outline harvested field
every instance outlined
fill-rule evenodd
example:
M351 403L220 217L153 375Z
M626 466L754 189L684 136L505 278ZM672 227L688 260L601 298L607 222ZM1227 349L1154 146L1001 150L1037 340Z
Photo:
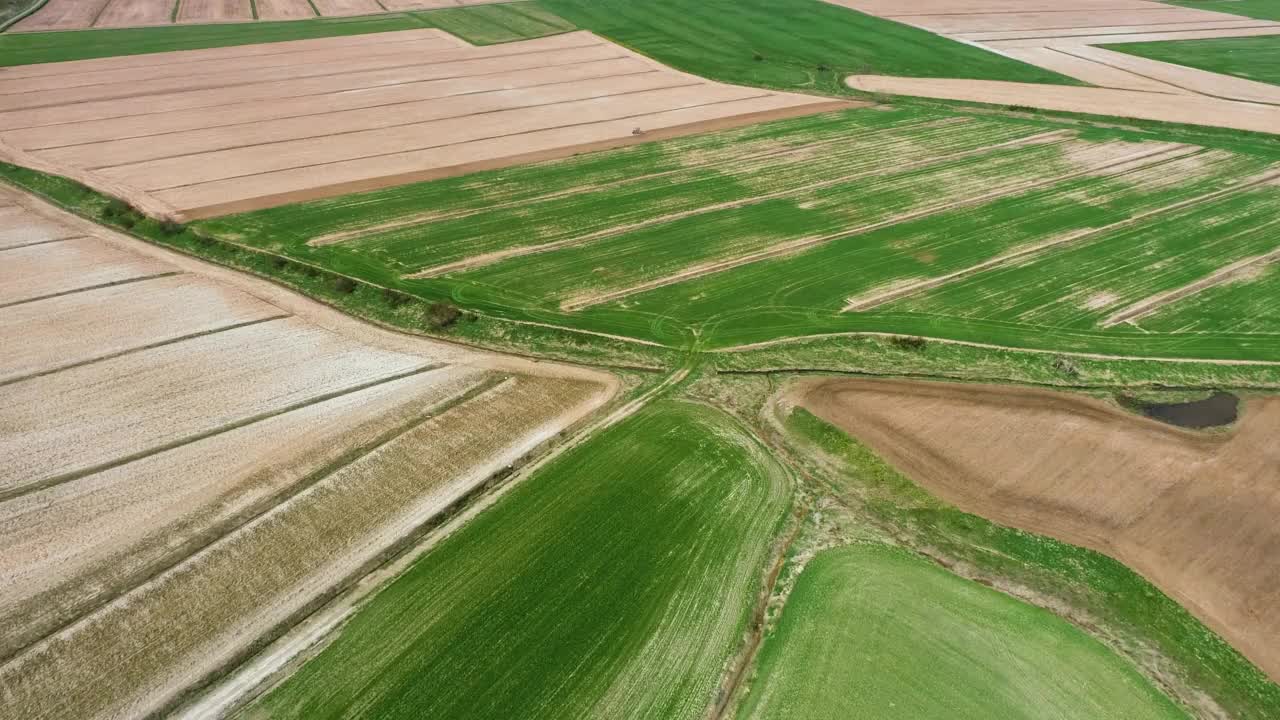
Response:
M309 0L255 0L255 6L259 20L269 21L274 20L291 20L315 17L317 13Z
M373 14L386 11L381 4L375 0L311 0L317 10L321 16L343 16Z
M1229 38L1148 43L1142 42L1108 46L1110 61L1131 64L1138 73L1166 65L1187 66L1181 70L1185 75L1201 79L1206 93L1224 94L1224 84L1232 97L1237 97L1247 88L1254 101L1280 103L1280 35L1249 38Z
M0 334L25 338L0 352L0 380L6 400L0 412L0 449L14 459L0 480L0 575L12 580L0 589L0 715L29 718L137 716L157 712L319 603L486 481L540 447L610 397L613 384L595 373L508 360L376 331L256 280L211 270L233 286L210 278L201 264L134 244L7 190L0 199L24 213L77 238L3 250L6 298L24 298L0 309Z
M49 221L18 206L0 206L0 250L6 250L67 239L76 235L75 231L63 225Z
M863 545L823 551L806 566L786 604L777 628L765 641L754 681L737 717L742 718L836 719L873 717L884 720L943 720L960 717L1118 719L1188 717L1129 664L1083 631L1051 613L952 574L902 550L880 545Z
M1000 522L1109 553L1152 581L1235 646L1274 680L1280 676L1280 622L1268 610L1280 597L1280 539L1273 519L1280 505L1276 472L1280 458L1272 438L1280 421L1280 404L1270 398L1249 398L1238 426L1228 435L1196 434L1132 415L1099 401L1040 390L889 381L823 380L805 384L796 397L804 407L862 440L932 492L963 509Z
M25 156L65 175L181 217L204 217L419 180L705 129L818 111L848 103L717 84L671 71L636 54L582 32L485 48L459 45L453 37L432 29L348 39L341 46L322 40L314 53L304 41L262 63L265 49L253 46L198 52L199 65L182 53L156 54L120 61L86 61L42 68L37 76L0 77L0 90L14 99L0 117L0 143L20 165ZM204 118L206 124L173 131L173 115ZM117 134L103 138L103 129L86 129L104 120ZM95 138L87 143L74 140L82 127ZM276 112L275 121L240 120ZM394 101L408 93L420 93L418 102Z
M323 16L337 17L384 14L393 11L463 8L494 3L511 3L513 0L393 0L386 2L375 0L251 0L217 0L53 0L49 4L15 26L14 31L23 32L93 28L119 28L167 25L171 23L211 23L232 21L273 20L293 20ZM534 5L538 3L516 0L519 5Z
M55 30L64 30L91 27L99 15L111 0L49 0L40 10L19 22L15 29L34 31Z
M556 458L429 552L353 616L326 648L244 714L248 717L294 718L371 717L525 718L618 717L675 720L704 718L715 699L722 673L745 632L770 551L790 500L787 478L766 449L725 413L705 406L661 399Z

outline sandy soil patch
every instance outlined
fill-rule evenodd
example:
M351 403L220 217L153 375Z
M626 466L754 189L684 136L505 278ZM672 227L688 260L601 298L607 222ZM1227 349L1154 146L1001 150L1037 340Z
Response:
M149 198L185 217L200 217L436 177L705 129L845 106L827 99L718 84L674 71L583 31L490 47L469 47L438 31L374 34L370 43L321 44L293 43L288 53L263 54L251 48L227 48L224 56L200 50L197 63L186 52L147 56L152 62L71 62L62 72L50 65L39 74L0 77L0 92L13 100L0 115L0 155L46 164L86 183L137 199Z
M1174 597L1275 679L1280 678L1280 617L1269 611L1280 599L1280 536L1273 518L1280 509L1280 448L1272 440L1280 425L1280 402L1273 398L1252 398L1236 431L1224 436L1198 435L1127 414L1105 403L1060 393L1018 388L890 381L822 380L799 385L795 395L802 405L859 438L927 488L960 507L1000 522L1100 550L1125 562Z
M1178 96L1101 88L1086 88L992 81L852 76L846 80L850 87L864 91L1004 105L1017 105L1051 110L1115 116L1188 124L1208 125L1264 133L1280 133L1280 108L1197 96Z

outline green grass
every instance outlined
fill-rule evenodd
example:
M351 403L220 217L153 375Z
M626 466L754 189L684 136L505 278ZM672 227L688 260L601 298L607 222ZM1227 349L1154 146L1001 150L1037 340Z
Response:
M1280 359L1280 333L1205 327L1198 333L1152 332L1126 325L1104 328L1099 324L1113 312L1148 295L1181 286L1234 260L1272 249L1269 219L1280 202L1276 188L1256 189L1107 231L1105 226L1227 188L1272 167L1280 158L1276 145L1193 135L1206 149L1117 175L1081 174L1081 169L1160 148L1145 141L1182 139L1180 135L907 106L831 113L455 178L203 221L202 231L343 272L427 299L446 299L488 314L620 335L676 346L715 348L816 333L887 332L1049 351L1211 359ZM1003 267L992 267L924 293L862 312L841 312L849 300L900 283L958 272L1043 241L1093 230L1092 234ZM678 273L803 241L812 244L796 251L686 278ZM1022 147L995 146L1051 132L1066 135ZM445 272L450 263L494 253L514 253ZM578 302L617 290L625 295L579 308Z
M1255 37L1219 38L1108 45L1104 48L1147 58L1252 80L1280 85L1280 35ZM1276 5L1278 19L1280 19L1280 5Z
M825 478L833 490L847 501L863 521L873 523L910 547L964 563L985 576L1002 578L1050 602L1083 612L1097 628L1143 658L1152 650L1168 664L1163 666L1213 698L1230 716L1242 720L1270 720L1280 703L1280 687L1172 599L1123 565L1100 553L998 525L959 510L935 498L883 461L864 445L801 408L790 413L785 422L788 434L808 457L817 455L830 460L810 469Z
M1280 21L1280 5L1273 0L1163 0L1169 4L1203 10L1233 14L1265 20L1275 20Z
M863 73L924 77L956 77L1064 84L1080 84L1072 79L914 28L815 0L544 0L545 5L565 19L677 68L709 78L734 83L792 90L836 94L848 93L841 80L848 74Z
M246 714L252 717L489 718L702 718L713 701L723 667L740 643L772 543L787 508L789 491L781 470L752 437L720 411L688 402L660 401L555 460L433 550L361 609L328 647Z
M1051 613L952 574L920 558L883 545L860 545L825 551L813 559L799 577L776 628L763 644L755 681L738 717L809 720L866 717L909 720L977 718L1088 720L1188 717L1123 659L1079 629Z
M0 0L0 28L4 27L6 23L12 20L25 11L39 2L39 0Z
M320 18L292 21L170 26L120 29L96 29L76 31L35 33L7 33L0 36L0 67L125 55L220 47L437 27L476 44L489 44L545 36L575 29L573 25L553 14L537 0L509 4L473 6L440 10L344 18Z

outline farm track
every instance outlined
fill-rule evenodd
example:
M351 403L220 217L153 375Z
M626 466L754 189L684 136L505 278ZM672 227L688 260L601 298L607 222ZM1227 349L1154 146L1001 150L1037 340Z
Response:
M596 241L629 233L634 231L712 212L747 207L775 199L791 197L857 180L937 166L953 161L982 156L997 150L1065 142L1072 133L1068 131L1052 131L966 151L937 155L927 158L788 188L743 199L714 204L676 213L657 216L638 222L617 226L582 236L543 244L520 247L475 256L456 262L425 269L405 276L405 279L424 279L478 268L512 258L548 252L565 248L591 244Z
M564 311L573 312L651 290L684 282L693 279L792 254L828 243L834 240L857 236L905 222L921 219L955 209L977 205L1013 195L1054 185L1069 180L1129 165L1136 161L1152 161L1170 153L1174 149L1163 147L1157 150L1141 152L1097 166L1060 175L1044 180L1020 183L997 191L962 200L932 205L881 221L831 234L779 243L769 249L734 258L707 263L689 268L678 273L614 291L565 301L559 306Z
M871 310L897 300L946 285L952 282L1038 255L1047 250L1102 235L1117 230L1136 225L1156 216L1230 196L1248 189L1268 184L1280 177L1280 171L1275 171L1259 178L1251 179L1227 188L1140 213L1129 218L1105 226L1078 231L1000 256L937 278L932 278L888 291L874 293L868 297L852 298L841 312L861 312ZM1107 320L1104 327L1116 324Z

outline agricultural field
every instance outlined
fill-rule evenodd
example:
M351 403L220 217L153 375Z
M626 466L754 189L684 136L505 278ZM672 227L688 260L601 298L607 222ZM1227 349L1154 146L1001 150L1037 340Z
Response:
M693 340L708 350L828 332L895 332L1029 349L1156 357L1277 359L1276 335L1268 332L1151 332L1143 324L1227 280L1249 294L1250 273L1264 270L1277 247L1272 229L1280 196L1280 154L1268 144L1221 143L1202 136L1160 139L1146 134L996 116L905 107L848 110L578 157L572 159L209 220L197 226L213 236L283 254L423 297L443 298L507 317L623 335L680 348ZM1097 271L1063 272L1081 262Z
M0 717L31 718L788 718L1184 718L1273 720L1280 700L1280 537L1275 528L1280 328L1280 89L1264 68L1280 22L1143 0L762 0L51 0L0 39L0 454ZM1217 49L1188 64L1163 48L1248 46L1255 75Z
M1239 15L1263 20L1280 21L1280 7L1270 0L1162 0L1162 2L1178 6Z
M954 575L912 554L882 545L855 545L821 553L803 569L776 628L766 640L756 669L757 679L745 696L737 718L804 719L875 717L887 720L970 717L1090 719L1117 718L1187 718L1186 714L1108 648L1056 615Z
M1188 66L1209 72L1280 85L1280 36L1208 39L1146 43L1129 43L1106 46L1111 50L1163 62Z
M42 65L13 69L0 77L0 92L12 99L0 113L0 157L68 177L116 195L157 216L187 219L261 208L620 145L776 117L789 117L844 105L822 98L717 84L670 70L619 46L582 32L484 47L473 46L437 29L421 29L291 43L287 49L262 45Z
M99 29L72 32L8 32L0 35L0 67L143 54L285 42L427 28L438 28L478 45L543 37L577 29L573 25L546 10L537 0L523 0L511 4L452 6L437 10L399 12L341 18L316 18L308 0L253 0L262 23L220 23ZM301 12L312 19L296 19Z
M720 411L687 402L659 400L556 459L441 544L360 610L318 655L241 717L343 717L558 718L569 717L702 718L717 695L721 673L742 637L777 532L788 508L790 491L784 472L755 438Z
M1271 677L1280 676L1280 626L1272 615L1254 611L1275 598L1279 537L1271 520L1280 502L1275 486L1276 447L1265 439L1274 434L1280 408L1274 397L1249 398L1234 433L1217 435L1192 433L1151 420L1139 420L1113 405L1077 396L1025 388L888 381L833 380L811 384L801 391L803 407L858 438L927 489L960 508L999 522L1095 549L1117 557L1189 609Z
M198 265L141 252L87 223L8 190L0 200L0 288L0 333L25 342L6 343L0 357L0 382L6 401L0 412L0 449L8 459L0 479L0 629L0 680L4 715L30 718L135 716L161 711L229 665L418 533L455 504L541 448L607 399L615 383L599 373L526 363L368 330L317 312L304 302L267 291L267 299L201 275Z

